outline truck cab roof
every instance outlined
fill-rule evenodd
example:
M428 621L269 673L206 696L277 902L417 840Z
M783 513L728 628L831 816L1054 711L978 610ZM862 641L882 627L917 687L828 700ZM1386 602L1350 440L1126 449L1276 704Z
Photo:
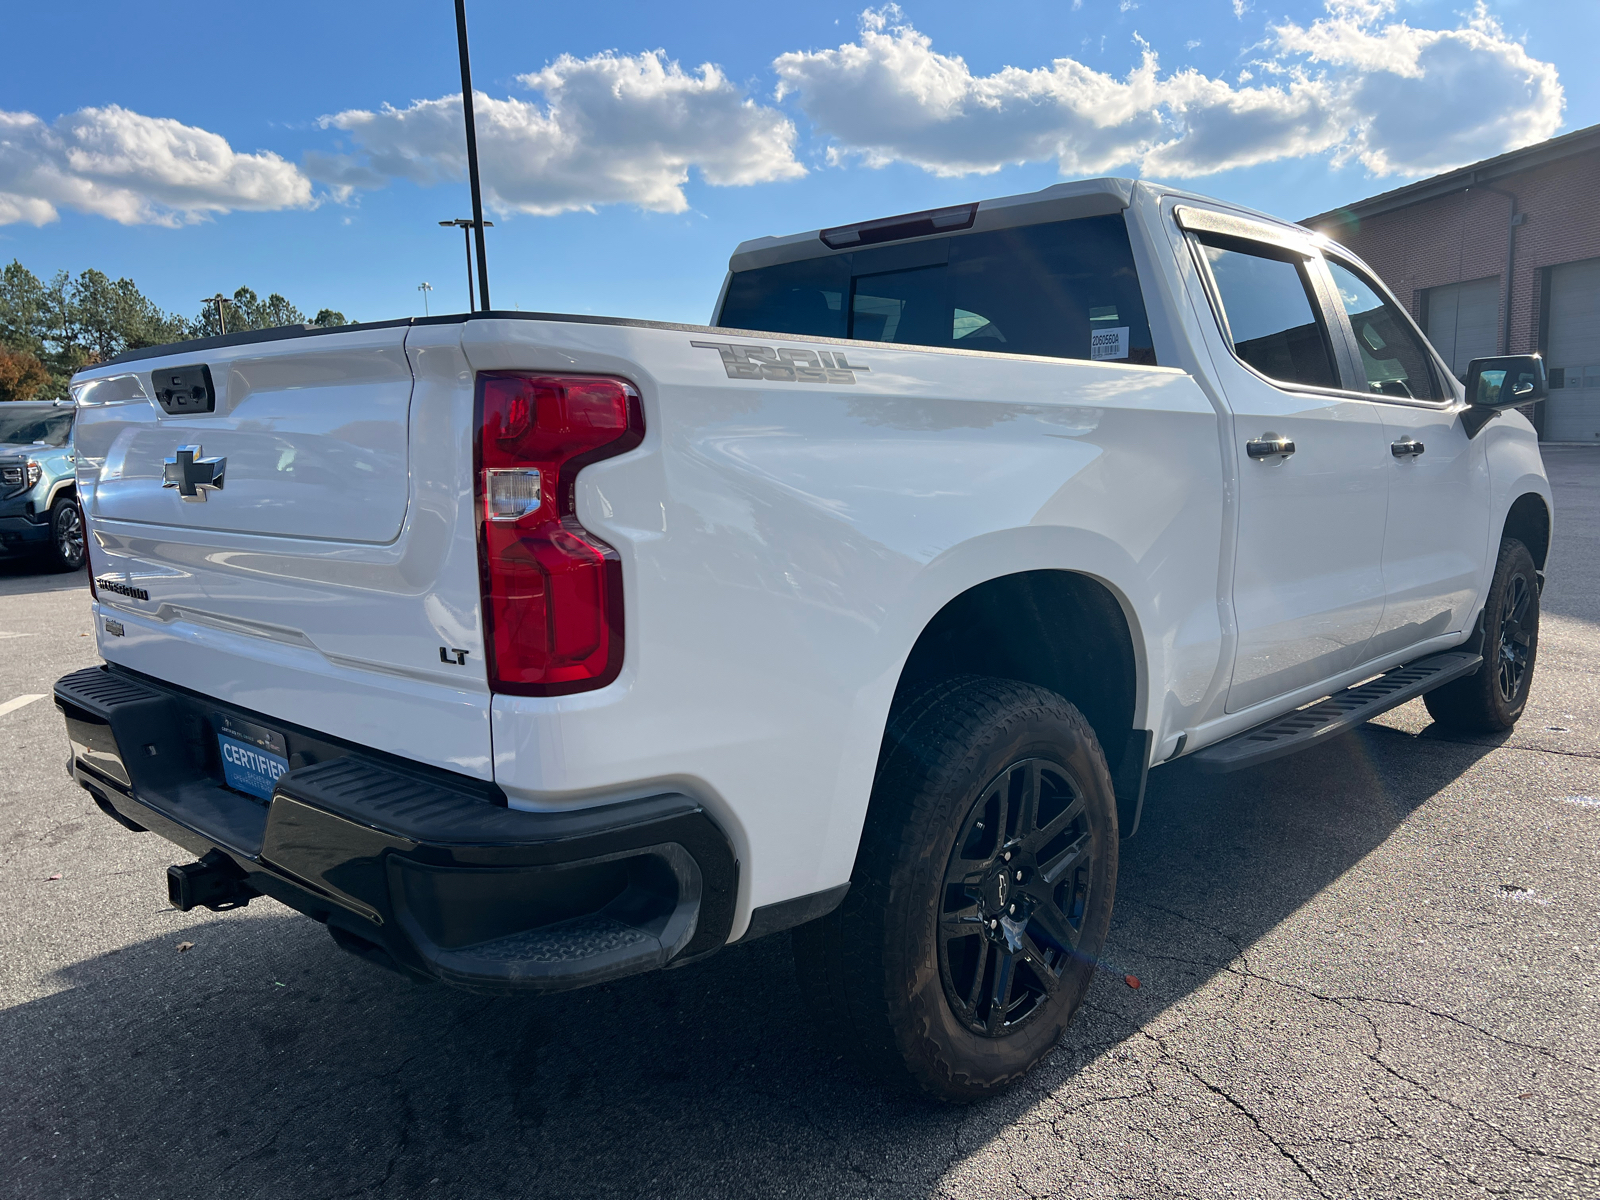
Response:
M780 236L768 236L741 241L730 258L729 269L736 272L782 263L849 253L864 246L1038 224L1120 212L1131 206L1140 194L1154 201L1171 196L1223 208L1275 226L1309 232L1269 214L1162 184L1123 177L1100 177L1060 183L1035 191Z

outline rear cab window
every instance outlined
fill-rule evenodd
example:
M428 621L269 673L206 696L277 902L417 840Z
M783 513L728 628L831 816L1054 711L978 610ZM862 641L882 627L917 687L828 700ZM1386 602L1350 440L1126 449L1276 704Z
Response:
M1118 214L906 242L736 272L732 276L717 324L722 327L935 347L1150 365L1157 361L1124 219Z

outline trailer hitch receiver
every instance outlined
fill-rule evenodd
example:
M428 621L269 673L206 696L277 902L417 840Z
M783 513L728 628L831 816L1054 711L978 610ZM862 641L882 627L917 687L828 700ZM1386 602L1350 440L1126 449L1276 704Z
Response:
M200 860L191 864L169 866L167 873L168 895L173 907L184 913L196 907L204 907L213 911L224 911L245 906L258 892L248 884L239 868L223 853L213 850Z

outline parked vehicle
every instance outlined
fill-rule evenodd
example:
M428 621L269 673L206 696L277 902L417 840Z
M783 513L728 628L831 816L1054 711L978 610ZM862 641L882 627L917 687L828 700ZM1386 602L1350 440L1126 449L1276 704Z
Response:
M59 681L75 777L111 817L171 839L199 859L168 872L173 904L224 909L266 894L322 922L345 949L406 974L483 990L556 990L692 962L725 946L792 928L800 979L825 1029L872 1072L941 1097L967 1100L1008 1086L1055 1046L1089 985L1111 918L1120 840L1137 829L1148 769L1183 757L1226 771L1315 744L1415 695L1450 728L1505 729L1523 712L1534 667L1552 504L1532 427L1513 407L1543 394L1536 357L1476 361L1464 390L1370 270L1319 235L1227 204L1141 182L1109 179L739 246L711 326L508 312L219 337L129 354L77 376L79 488L89 520L101 667Z
M38 403L14 401L0 404L0 555L40 554L57 570L74 571L84 567L85 533L82 514L76 499L75 460L72 438L76 408L68 401Z

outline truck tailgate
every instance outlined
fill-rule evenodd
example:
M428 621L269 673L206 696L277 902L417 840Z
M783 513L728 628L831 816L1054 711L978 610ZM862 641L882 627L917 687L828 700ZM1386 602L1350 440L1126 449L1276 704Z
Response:
M90 554L103 617L96 633L105 659L221 700L344 739L483 778L490 778L489 699L482 659L476 545L471 499L472 407L456 326L413 329L400 325L204 348L109 367L79 376L79 485L91 531ZM216 393L215 411L171 415L156 401L157 390L187 367L207 367ZM199 477L221 476L221 488L183 487L185 458L209 464Z

